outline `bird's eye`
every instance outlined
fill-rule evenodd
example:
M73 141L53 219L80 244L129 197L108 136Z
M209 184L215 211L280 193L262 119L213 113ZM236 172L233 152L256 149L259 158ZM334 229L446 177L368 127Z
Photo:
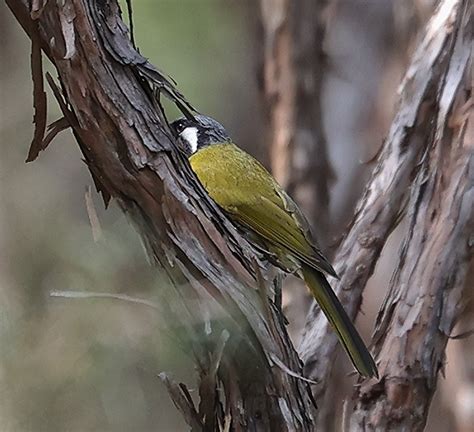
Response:
M178 135L185 129L185 125L183 121L181 120L179 120L175 122L174 121L173 126L175 130Z

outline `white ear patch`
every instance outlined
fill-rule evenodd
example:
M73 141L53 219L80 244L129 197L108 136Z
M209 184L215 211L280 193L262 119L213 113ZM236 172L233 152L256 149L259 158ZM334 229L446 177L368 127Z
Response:
M195 127L187 127L182 131L180 135L182 139L186 141L189 144L192 155L193 154L197 151L198 145L198 129Z

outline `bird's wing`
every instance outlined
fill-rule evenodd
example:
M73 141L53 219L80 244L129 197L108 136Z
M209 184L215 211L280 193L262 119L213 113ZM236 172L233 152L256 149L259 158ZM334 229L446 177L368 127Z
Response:
M275 199L269 199L263 196L248 197L247 201L236 204L233 209L227 209L233 218L246 227L258 233L267 240L289 251L302 262L315 269L337 277L336 273L331 265L321 253L317 247L311 243L308 237L309 233L303 231L307 228L300 225L303 221L306 225L306 220L294 203L295 209L292 213L285 207L285 203L275 191Z
M232 219L259 235L276 246L288 251L299 260L318 271L323 271L331 275L337 276L331 265L322 254L311 236L308 223L296 204L284 191L269 172L255 159L231 143L211 145L194 154L190 159L191 166L211 198L227 212Z

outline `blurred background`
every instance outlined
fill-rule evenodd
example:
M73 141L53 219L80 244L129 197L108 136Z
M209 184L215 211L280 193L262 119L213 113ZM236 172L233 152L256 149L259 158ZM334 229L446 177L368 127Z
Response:
M156 374L166 370L193 389L194 370L192 361L169 334L153 309L116 300L51 298L50 292L60 290L122 293L152 300L160 282L158 273L149 267L137 234L113 203L106 212L97 194L91 194L102 230L94 239L85 202L86 190L93 185L70 131L63 132L33 164L24 163L33 134L32 89L29 62L31 44L3 2L0 6L1 59L0 66L0 144L0 431L179 431L187 429ZM380 147L394 111L397 88L412 49L431 12L434 1L345 0L330 2L325 14L328 28L323 45L327 59L322 80L321 107L329 157L335 173L330 190L330 237L326 241L330 246L343 232L372 167L370 161ZM142 54L177 81L179 88L199 111L215 116L226 126L234 140L271 168L259 76L262 59L262 34L257 0L134 0L135 38ZM433 403L427 431L461 430L459 417L473 412L474 365L460 359L474 358L472 341L450 341L446 377L440 377L440 389ZM404 224L391 237L366 292L359 327L369 339L375 316L386 289ZM285 292L285 307L290 318L292 334L297 342L308 304L304 290ZM48 115L50 123L61 116L53 98L49 97ZM342 400L345 396L343 389L334 396ZM347 385L347 377L341 373L340 382ZM342 358L340 368L350 370Z

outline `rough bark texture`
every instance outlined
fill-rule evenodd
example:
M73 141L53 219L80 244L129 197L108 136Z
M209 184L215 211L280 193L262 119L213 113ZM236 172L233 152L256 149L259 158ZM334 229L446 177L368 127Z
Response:
M378 258L386 240L406 209L412 181L423 166L432 135L433 125L437 123L440 106L439 93L443 88L450 61L454 54L455 41L458 34L455 30L459 21L461 1L444 1L427 27L425 35L415 53L401 87L398 110L378 159L377 165L356 210L351 226L335 258L335 268L342 279L331 282L350 316L355 318L362 300L362 293L367 281L372 274ZM313 305L308 315L306 327L299 350L305 364L305 373L320 383L315 388L315 399L322 406L336 351L337 343L331 328L317 306ZM419 244L418 254L422 252L423 244Z
M321 110L321 84L324 61L322 46L324 32L321 13L327 1L301 0L297 2L290 0L260 0L263 29L264 62L263 67L263 95L270 128L270 159L272 172L282 185L300 204L323 244L327 239L329 225L328 220L329 197L328 186L333 174L328 158L322 125Z
M47 54L58 72L60 89L49 79L64 115L72 129L96 184L106 200L112 196L136 224L148 248L151 259L168 277L168 286L160 286L164 300L173 299L172 306L165 304L162 313L167 313L170 326L183 328L180 334L195 357L199 379L200 405L195 407L186 387L175 383L165 375L161 377L192 430L256 430L267 431L311 430L314 408L307 382L292 375L301 374L301 364L288 338L280 313L268 299L255 251L244 241L207 196L190 171L176 145L161 107L152 90L170 98L189 114L190 108L168 80L132 47L115 0L67 0L60 2L7 0L8 5L33 42L33 67L37 128L30 160L48 143L48 137L41 141L44 131L45 105L42 94L42 73L38 55L39 46ZM65 119L52 126L52 132L64 129Z
M423 431L431 399L436 388L438 373L444 368L446 343L465 304L463 293L473 256L474 210L474 115L472 109L472 71L471 67L472 33L472 6L465 2L446 2L441 4L437 17L447 16L447 20L432 21L431 28L435 33L448 35L439 59L444 65L443 79L437 82L434 105L428 108L435 114L426 140L427 146L419 165L417 176L411 189L408 207L409 228L400 252L399 263L391 281L389 293L379 313L374 339L375 349L379 360L380 382L366 382L355 391L357 403L351 419L351 430L378 430Z
M465 299L469 303L464 311L461 319L455 330L456 334L452 336L446 349L446 354L448 361L445 367L446 371L447 379L439 382L441 394L443 401L450 409L454 417L457 432L470 432L474 423L474 405L473 401L474 391L474 364L472 360L474 357L474 330L472 327L472 322L474 315L474 292L465 287ZM471 281L474 274L474 261L470 273Z

